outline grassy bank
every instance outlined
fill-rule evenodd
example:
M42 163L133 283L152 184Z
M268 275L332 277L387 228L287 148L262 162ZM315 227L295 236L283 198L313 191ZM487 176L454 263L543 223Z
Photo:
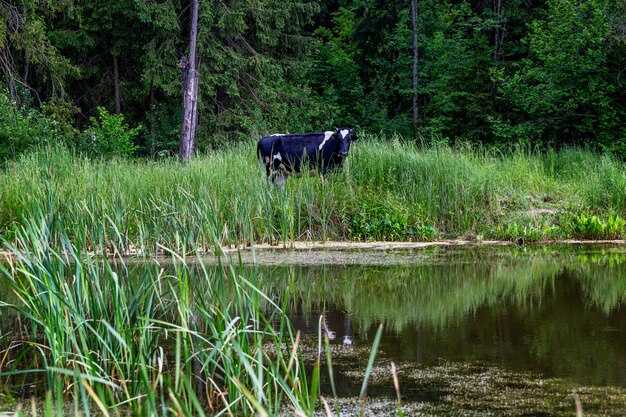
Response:
M289 180L284 189L267 186L257 163L253 143L198 157L184 167L174 161L94 161L81 158L61 148L33 153L7 165L0 175L0 230L11 240L13 227L43 214L49 227L45 238L58 241L60 234L66 235L79 246L94 250L141 251L147 254L158 252L158 244L180 252L210 249L220 243L282 242L292 240L428 240L464 237L537 240L572 238L623 238L625 233L626 201L626 172L624 164L609 156L578 149L539 153L522 150L500 153L467 147L455 148L436 146L421 148L395 140L383 142L371 136L354 144L344 172L321 176L307 174Z

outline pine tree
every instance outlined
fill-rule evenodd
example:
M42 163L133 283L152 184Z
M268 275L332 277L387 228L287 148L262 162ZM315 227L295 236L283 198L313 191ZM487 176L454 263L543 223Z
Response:
M24 0L17 2L11 2L0 0L0 70L3 74L12 100L22 99L27 101L32 95L40 101L54 97L64 97L67 78L76 73L76 69L65 56L61 54L51 41L46 26L47 20L53 19L60 14L73 12L74 5L72 1L67 2Z

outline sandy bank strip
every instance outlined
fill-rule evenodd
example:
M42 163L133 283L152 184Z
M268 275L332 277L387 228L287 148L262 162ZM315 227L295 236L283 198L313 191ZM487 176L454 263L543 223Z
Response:
M258 251L294 250L301 251L333 251L368 250L372 251L379 250L387 251L392 250L399 250L416 249L432 247L465 246L501 246L512 245L514 242L506 241L486 241L452 240L444 241L412 242L400 242L380 241L362 242L344 241L308 242L299 241L282 244L273 245L265 243L252 246L226 246L223 248L224 252L235 252L239 250L249 251L253 250Z
M511 241L505 241L487 240L483 241L467 240L446 240L444 241L412 242L392 242L384 241L362 242L338 241L314 242L291 242L284 245L256 244L253 246L224 246L223 249L225 253L241 251L263 251L267 250L272 251L288 250L307 251L329 251L336 250L340 251L359 250L381 250L385 251L394 250L421 249L419 248L438 247L477 246L503 246L516 245L516 243ZM562 244L575 245L626 245L626 240L586 240L566 239L568 240L547 241L526 243L527 246L540 245Z
M274 244L262 243L251 246L237 245L224 245L222 249L222 255L262 253L274 252L278 253L301 252L353 252L364 251L375 252L379 251L384 252L399 250L414 250L432 247L471 247L494 246L512 246L517 244L511 241L483 240L485 241L465 240L454 240L419 242L403 242L379 241L365 242L343 241L309 242L302 241L290 242L286 244ZM568 239L564 240L548 241L526 243L526 246L539 246L564 244L569 245L626 246L626 240L587 240ZM6 251L0 251L0 261L7 261L11 259L11 253ZM139 252L127 254L129 258L141 256ZM199 251L200 255L210 256L213 254Z

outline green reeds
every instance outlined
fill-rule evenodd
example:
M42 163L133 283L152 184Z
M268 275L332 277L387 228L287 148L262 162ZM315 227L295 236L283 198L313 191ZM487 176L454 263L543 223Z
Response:
M343 171L321 175L307 173L289 178L284 188L268 185L257 163L253 144L244 144L196 158L185 166L172 161L87 160L62 148L54 148L23 156L0 172L0 233L11 240L14 226L43 212L50 221L50 239L58 244L61 232L81 248L100 254L121 253L151 255L161 253L159 246L187 252L218 250L220 245L247 245L266 242L285 245L294 240L427 240L474 235L502 239L543 240L578 236L576 219L583 215L596 215L603 220L614 216L626 218L626 171L623 163L612 157L578 149L566 149L556 152L536 152L523 149L500 152L475 147L419 146L396 139L384 140L371 136L354 144ZM626 233L622 225L612 236L623 237Z
M46 407L46 417L66 415L115 414L162 416L279 414L286 406L304 415L312 415L319 386L314 377L308 386L302 362L296 359L298 341L281 309L258 288L255 275L232 266L208 269L203 266L192 268L172 250L165 249L173 258L173 267L168 273L155 262L138 275L133 275L121 257L116 257L112 263L99 260L80 250L61 234L59 249L49 246L50 225L42 218L15 229L15 245L6 244L13 255L9 265L0 265L0 279L7 282L17 301L0 307L14 309L24 324L19 335L14 335L16 346L6 353L10 358L2 361L1 383L11 392L33 384L38 392L54 396Z

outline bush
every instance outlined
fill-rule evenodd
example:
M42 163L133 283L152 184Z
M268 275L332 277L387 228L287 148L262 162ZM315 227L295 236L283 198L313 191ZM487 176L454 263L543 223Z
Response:
M37 109L19 106L10 99L6 91L0 90L0 162L9 159L14 159L21 154L42 145L48 145L62 143L69 145L73 143L76 137L76 131L70 126L63 126L55 117L46 115Z
M98 107L99 118L90 117L91 127L83 133L82 150L91 156L100 157L128 157L132 156L137 148L135 144L135 139L143 127L140 125L132 129L125 123L123 114L111 114L104 108Z

